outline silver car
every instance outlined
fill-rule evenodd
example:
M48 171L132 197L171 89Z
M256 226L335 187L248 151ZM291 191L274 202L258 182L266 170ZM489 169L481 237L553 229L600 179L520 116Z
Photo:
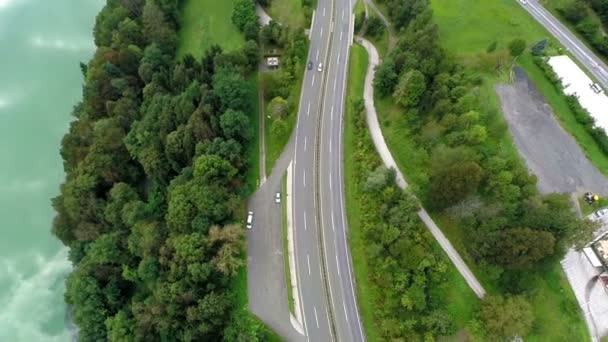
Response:
M246 222L246 228L248 229L252 229L253 221L253 212L249 210Z

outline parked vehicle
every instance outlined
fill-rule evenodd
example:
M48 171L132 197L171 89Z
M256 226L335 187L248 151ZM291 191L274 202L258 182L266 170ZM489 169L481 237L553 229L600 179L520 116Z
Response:
M253 221L253 215L254 215L252 211L249 211L248 214L246 222L246 228L248 229L252 229Z

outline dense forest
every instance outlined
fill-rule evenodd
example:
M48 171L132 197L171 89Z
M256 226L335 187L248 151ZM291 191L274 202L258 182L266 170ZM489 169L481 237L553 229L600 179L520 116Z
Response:
M438 32L427 0L384 0L399 36L397 45L377 68L374 86L378 102L390 101L405 119L404 137L413 142L418 152L416 156L424 171L414 175L414 190L424 205L434 213L446 214L465 230L466 250L475 262L493 273L484 275L498 284L498 292L506 296L490 296L482 302L478 316L483 325L476 334L490 338L512 338L517 335L524 336L531 331L534 317L532 309L526 298L533 290L536 269L545 261L560 258L568 247L587 242L596 226L590 222L577 219L568 196L560 194L540 195L536 187L536 177L530 174L519 157L501 145L507 129L497 109L489 106L481 97L480 88L485 81L480 73L461 64L440 46ZM371 271L370 279L379 292L375 302L376 314L384 340L428 341L438 336L452 334L454 317L450 317L438 304L435 289L440 282L446 267L444 262L430 255L430 236L422 231L415 215L416 205L409 195L400 193L396 188L390 171L378 167L377 158L366 157L365 148L359 146L358 186L369 194L360 200L361 212L366 212L362 225L368 244L366 252ZM525 51L525 42L517 40L508 45L512 59Z
M244 179L248 168L245 152L252 135L248 114L253 110L248 79L257 66L259 50L256 40L249 40L241 50L227 53L217 46L208 50L200 61L188 55L178 59L175 55L179 25L179 0L109 0L96 19L94 37L97 49L91 62L80 65L85 78L82 101L73 108L74 119L60 147L66 174L60 195L51 202L57 213L51 230L70 249L69 257L75 268L66 281L65 299L73 308L73 319L80 329L79 338L83 341L256 341L263 338L248 315L238 315L232 281L245 262L242 219L246 189ZM246 24L250 34L259 27Z

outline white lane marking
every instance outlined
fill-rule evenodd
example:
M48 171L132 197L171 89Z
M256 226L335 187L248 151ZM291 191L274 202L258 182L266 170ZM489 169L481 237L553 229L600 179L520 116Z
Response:
M306 212L304 212L304 227L306 231L307 229L307 225L306 216Z
M348 316L345 304L345 302L343 302L344 311L345 313L346 321L349 322Z
M345 16L344 8L342 11L342 19L344 19L344 14Z
M338 274L340 277L340 268L338 259L338 255L336 252L335 256L336 258L336 262Z
M326 13L326 9L324 6L323 11L323 15L325 18Z
M317 61L319 58L319 56L320 50L317 50L316 57Z
M304 136L304 151L306 151L307 147L307 136Z
M343 35L343 31L341 31L340 34L339 40L342 41Z
M311 275L311 269L309 256L307 253L307 257L308 271L309 275Z
M303 186L306 187L306 174L304 170L303 175Z
M340 56L341 56L339 51L337 58L336 63L339 64Z
M323 35L323 28L322 26L320 33L320 34L321 39Z
M314 86L315 80L315 74L313 74L312 81L312 86Z
M334 91L335 92L337 84L337 78L335 78L333 89Z
M317 312L316 307L314 307L314 311L315 317L317 328L319 328L319 324Z
M331 191L332 189L332 185L331 174L330 172L329 185Z
M308 103L307 116L309 116L310 112L310 103Z
M331 115L331 120L333 120L333 114L334 108L332 104L330 115Z
M332 227L332 231L335 231L335 227L334 218L333 212L331 213Z

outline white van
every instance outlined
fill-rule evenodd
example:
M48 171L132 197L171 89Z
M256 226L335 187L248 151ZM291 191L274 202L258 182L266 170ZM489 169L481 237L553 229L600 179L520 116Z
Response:
M252 229L253 219L253 212L249 210L246 223L246 228L248 229Z

